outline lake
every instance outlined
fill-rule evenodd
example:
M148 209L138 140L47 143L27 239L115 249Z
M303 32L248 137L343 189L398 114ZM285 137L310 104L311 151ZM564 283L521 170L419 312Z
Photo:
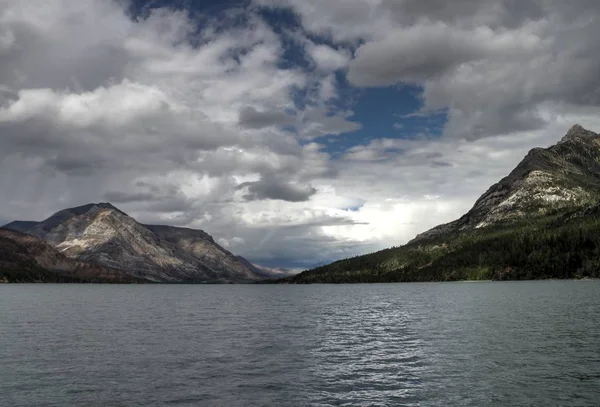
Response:
M284 286L268 285L0 285L0 406L444 406L600 406L600 281L515 282Z

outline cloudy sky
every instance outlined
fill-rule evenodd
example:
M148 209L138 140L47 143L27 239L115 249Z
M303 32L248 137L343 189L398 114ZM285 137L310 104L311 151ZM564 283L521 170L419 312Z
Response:
M532 147L552 145L575 123L600 131L600 3L596 0L565 1L559 0L256 0L250 1L0 0L0 224L13 219L40 220L62 208L107 200L143 222L203 228L228 249L262 265L301 268L404 243L419 232L462 215L488 187L510 171Z

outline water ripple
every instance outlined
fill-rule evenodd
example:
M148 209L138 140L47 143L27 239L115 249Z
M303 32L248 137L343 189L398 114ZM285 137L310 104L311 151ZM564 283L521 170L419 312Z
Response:
M276 406L515 406L530 405L599 406L600 398L600 282L560 282L299 286L134 286L30 285L0 286L0 406Z

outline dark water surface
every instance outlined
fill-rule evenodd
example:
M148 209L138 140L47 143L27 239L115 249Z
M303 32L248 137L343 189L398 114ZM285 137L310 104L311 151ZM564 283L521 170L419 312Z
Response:
M0 406L439 406L600 406L600 281L547 281L541 282L283 286L102 285L0 285Z

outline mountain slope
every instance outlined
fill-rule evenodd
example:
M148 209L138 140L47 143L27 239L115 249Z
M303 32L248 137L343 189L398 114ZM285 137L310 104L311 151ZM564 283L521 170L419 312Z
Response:
M163 240L169 243L187 255L191 256L216 273L219 278L224 278L233 280L240 279L254 280L260 277L253 269L234 255L216 243L213 238L204 231L192 229L161 225L144 225Z
M413 241L421 241L438 237L447 234L515 221L526 216L543 216L547 210L553 210L594 203L600 196L600 135L584 129L576 124L559 143L546 149L540 148L532 149L509 175L489 188L476 202L472 209L456 221L436 227L416 237Z
M488 189L476 202L471 210L457 220L434 228L421 234L404 246L339 261L281 281L295 283L322 282L435 281L470 279L511 279L600 277L600 211L597 203L600 197L600 135L575 125L560 142L546 149L541 148L533 149L509 175Z
M62 210L43 221L35 224L20 222L14 222L6 226L34 235L44 240L68 257L118 270L133 277L158 282L242 282L255 280L260 278L213 241L205 232L188 229L183 234L180 228L142 225L126 214L108 203L100 203Z
M278 268L266 267L261 265L257 265L253 264L242 256L237 256L239 260L245 264L248 267L252 269L254 273L266 279L276 279L285 277L297 274L298 273L293 270L282 268Z
M30 230L37 226L39 222L33 221L14 221L2 226L3 228L24 233L26 233Z
M0 281L5 282L114 282L121 283L136 282L140 280L126 276L116 271L74 260L66 257L40 238L12 230L0 229Z

